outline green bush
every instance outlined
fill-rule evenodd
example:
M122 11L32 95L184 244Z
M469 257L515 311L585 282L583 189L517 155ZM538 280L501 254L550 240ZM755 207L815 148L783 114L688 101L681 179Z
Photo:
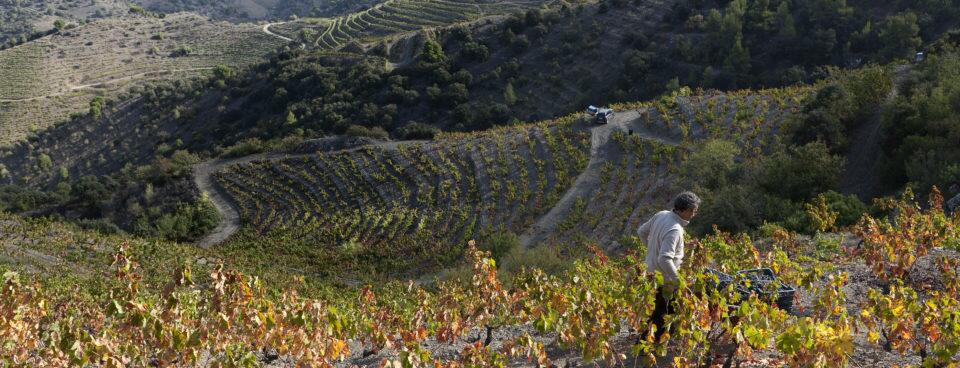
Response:
M180 206L172 213L162 214L159 218L145 223L153 223L154 227L141 227L137 229L141 235L160 237L166 239L180 241L190 241L198 239L216 226L220 219L219 213L204 194L192 205L185 204Z
M355 137L367 137L381 140L385 140L389 139L389 135L383 128L379 127L368 128L363 126L357 125L351 125L346 129L345 135Z
M182 57L191 55L194 51L193 50L190 46L182 45L184 46L180 46L173 51L170 55L172 57Z
M417 122L411 122L399 130L399 134L402 139L412 140L413 139L432 139L441 131L437 128L430 125Z
M42 171L49 171L53 167L53 163L51 157L45 153L41 153L37 158L37 164L38 168Z
M884 67L870 66L857 71L836 76L834 81L819 89L811 100L804 105L800 118L787 125L786 130L795 144L802 145L818 140L824 142L831 151L836 153L845 151L849 143L849 134L857 125L869 120L872 115L880 109L880 105L892 89L892 82L890 74Z
M792 148L778 152L764 162L759 180L762 188L769 193L776 194L784 198L796 201L805 202L817 194L834 189L838 186L840 177L846 160L838 155L832 155L826 145L819 141Z
M478 249L491 252L491 256L496 260L500 260L505 255L514 249L520 247L520 241L517 235L508 231L486 231L479 235L477 241Z
M930 56L927 62L915 67L901 89L901 94L891 103L886 106L883 127L886 139L883 146L886 164L883 171L890 186L897 187L907 184L924 191L935 185L948 191L946 195L950 196L958 194L949 190L954 185L960 184L960 148L956 143L960 137L960 125L955 123L960 116L960 76L956 71L960 66L960 56L953 54Z
M263 142L257 138L249 138L224 149L222 156L225 157L240 157L263 152L265 148Z
M733 142L713 139L705 142L682 163L681 170L684 182L690 187L700 187L712 190L726 186L733 178L734 172L737 167L736 158L740 153L739 149Z
M64 201L63 197L54 192L46 192L34 189L11 185L0 186L0 211L17 212L29 211L56 204Z
M835 224L839 227L843 227L853 225L857 223L863 215L869 212L868 206L861 201L854 195L846 195L833 191L828 191L822 194L826 197L828 207L831 211L835 212L839 215Z
M760 224L763 215L762 210L763 196L752 188L744 185L728 185L713 191L699 193L703 201L696 217L691 223L690 227L691 233L702 235L711 233L714 225L724 231L733 232L742 232Z

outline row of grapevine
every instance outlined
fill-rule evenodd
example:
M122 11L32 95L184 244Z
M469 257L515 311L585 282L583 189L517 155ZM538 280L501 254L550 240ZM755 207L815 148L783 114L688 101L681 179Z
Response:
M624 257L610 258L595 248L593 256L577 262L569 273L555 277L533 269L518 274L509 287L500 281L495 262L470 243L466 253L473 271L464 282L441 283L428 290L411 284L400 289L366 287L318 300L300 293L295 285L275 290L258 279L216 264L196 267L184 262L164 286L145 283L135 247L121 243L113 257L113 275L104 298L78 299L78 293L55 294L11 271L4 274L0 295L0 310L8 311L0 322L0 361L6 365L183 366L196 365L257 366L257 352L274 351L287 361L318 366L377 363L387 367L463 367L529 364L547 368L572 353L584 361L619 366L665 364L680 367L724 365L771 366L846 366L855 353L894 354L929 367L953 366L960 362L960 262L956 252L940 251L936 261L943 284L933 287L911 282L909 274L896 274L901 265L895 255L878 251L890 243L902 243L912 255L939 247L957 239L960 217L948 217L936 206L923 211L909 199L894 203L902 212L888 218L865 218L856 230L864 238L864 248L813 259L808 251L817 245L789 234L776 235L769 244L759 247L747 236L721 233L690 241L690 256L675 292L674 307L658 340L655 326L649 322L662 278L646 274L642 252L629 251ZM797 302L798 313L787 313L757 295L744 299L733 288L715 289L715 277L698 271L710 267L727 271L763 265L774 267L783 281L801 288L809 297ZM885 284L850 289L851 277L836 267L864 263L877 265L871 272L889 278ZM510 326L529 326L504 337L483 339L482 335ZM926 237L932 244L912 244L913 237ZM456 349L454 354L434 354L445 347ZM931 204L943 200L934 192ZM481 339L467 340L479 330ZM867 343L854 343L865 334ZM858 299L849 293L867 294Z
M640 119L645 127L668 130L685 142L714 138L732 141L745 148L744 152L755 152L769 145L784 121L798 113L804 101L814 89L810 87L787 87L754 91L746 90L700 94L679 93L675 95L643 103L621 104L613 106L619 110L637 110L640 114Z
M691 147L704 140L717 138L736 142L745 157L764 150L772 143L780 126L790 117L795 115L807 91L798 87L754 92L741 91L721 94L681 95L637 105L617 105L621 115L637 116L625 126L636 134L620 131L611 132L612 147L605 148L605 161L599 172L599 184L589 195L578 200L547 242L554 244L572 241L607 245L633 233L644 217L664 208L669 202L671 193L677 190L670 185L676 181L679 169ZM641 132L662 136L678 144L645 137Z
M488 2L465 0L388 0L369 9L329 20L316 33L316 39L311 41L319 48L331 50L337 49L353 41L361 41L365 39L407 32L430 27L450 25L459 22L475 20L484 16L503 14L539 7L544 4L542 0L511 2ZM303 28L315 28L313 24L304 23Z
M366 248L395 243L398 238L410 237L453 246L462 246L467 236L485 228L501 228L519 232L552 207L586 165L589 146L589 133L564 124L523 130L514 133L475 138L468 141L446 141L401 145L393 149L368 146L354 150L298 156L231 166L216 174L216 180L233 198L245 223L258 232L287 231L324 245L340 246L346 243L357 243Z

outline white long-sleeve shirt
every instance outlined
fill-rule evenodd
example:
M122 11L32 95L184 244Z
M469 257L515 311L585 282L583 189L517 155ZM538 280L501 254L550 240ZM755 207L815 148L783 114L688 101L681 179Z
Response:
M678 270L682 263L684 255L684 245L683 241L684 229L688 222L672 211L665 210L659 212L637 229L637 235L647 244L647 250L645 261L648 272L660 271L666 281L673 283L679 279Z

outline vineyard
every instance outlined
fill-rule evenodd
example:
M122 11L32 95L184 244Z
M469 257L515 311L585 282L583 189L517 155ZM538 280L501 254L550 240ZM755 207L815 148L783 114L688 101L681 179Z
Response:
M177 79L193 76L210 70L219 65L242 66L258 62L269 52L283 43L280 39L263 33L256 25L234 25L227 23L215 23L199 16L188 14L175 14L162 18L115 18L102 20L78 27L13 48L0 51L0 79L5 81L0 87L0 124L4 138L0 143L10 143L21 139L30 131L44 129L74 113L84 113L95 96L115 97L132 82L148 79Z
M0 15L0 46L8 46L19 43L29 38L39 36L55 28L55 21L59 19L70 22L83 21L112 16L121 16L127 13L129 7L125 2L116 0L106 0L94 2L89 2L77 0L31 0L27 1L6 1L0 2L0 7L4 8Z
M366 146L351 150L303 155L280 155L226 167L214 174L218 189L238 213L243 230L223 245L235 254L250 256L248 244L257 244L255 262L266 268L273 262L282 263L301 273L381 275L389 278L446 265L460 255L467 240L480 238L491 230L522 235L521 244L531 247L541 244L566 245L577 249L590 242L614 249L622 237L630 235L642 217L664 205L676 181L677 171L688 151L707 138L722 138L742 145L744 157L764 150L774 142L778 126L795 112L809 89L792 88L747 92L715 93L703 95L682 94L649 103L617 106L620 111L611 125L590 127L575 114L542 123L472 134L445 134L436 141Z
M943 200L935 189L922 210L908 192L902 200L889 202L891 217L864 218L846 234L822 234L812 241L781 231L757 243L745 235L717 234L690 241L690 256L662 337L655 340L655 327L648 323L660 278L645 274L642 249L632 249L614 259L594 248L595 255L581 261L568 274L552 276L530 269L504 285L498 276L496 262L470 244L465 253L473 273L464 282L442 283L427 290L415 285L358 289L317 300L298 291L296 284L276 288L219 263L200 262L185 254L170 279L155 281L145 267L158 258L140 259L147 244L116 243L112 258L112 276L105 277L96 298L84 298L85 292L61 292L70 284L34 283L34 276L5 272L0 299L6 317L0 320L0 358L7 365L59 366L78 365L111 366L241 366L310 364L314 366L375 365L392 367L575 366L604 362L615 367L654 363L679 367L712 366L891 366L895 365L954 366L960 360L960 261L957 251L959 217L947 217L940 208ZM761 266L772 266L783 282L800 287L794 310L788 313L755 296L743 300L732 288L714 289L715 277L701 271L708 267L727 271ZM824 252L818 242L839 240L834 251Z
M103 284L103 270L108 269L111 262L115 244L128 243L133 247L135 255L146 263L141 268L141 274L152 283L166 279L169 270L188 257L200 262L209 255L191 245L170 243L161 243L127 237L103 235L93 231L82 231L73 226L44 219L29 219L0 212L0 269L19 269L24 276L30 275L67 283L77 282L87 286L87 291L96 292Z
M655 212L670 201L680 166L689 151L706 139L722 139L736 142L742 149L742 156L764 153L776 139L776 133L783 122L797 114L802 101L809 92L805 87L756 91L743 91L697 95L681 95L641 104L617 106L619 127L610 134L610 143L599 147L598 159L590 170L596 172L596 179L589 188L571 200L570 209L554 228L540 229L545 234L535 240L547 244L582 243L611 244L633 233L643 217ZM651 133L660 139L649 139Z
M330 19L309 19L304 21L287 23L277 28L278 32L294 39L298 33L305 31L313 36L307 39L316 47L327 50L336 50L353 41L364 41L374 38L405 33L431 27L445 26L460 22L471 21L484 17L506 14L541 7L545 2L541 0L506 1L447 0L389 0L363 11Z
M370 253L391 259L402 259L411 252L444 264L459 255L463 245L482 230L495 228L519 232L552 207L586 165L589 146L589 133L568 124L551 125L546 123L493 134L486 134L466 139L406 144L386 149L368 145L356 150L298 156L277 160L267 160L232 166L216 174L216 179L237 205L243 222L260 233L281 232L299 241L358 254L359 259Z

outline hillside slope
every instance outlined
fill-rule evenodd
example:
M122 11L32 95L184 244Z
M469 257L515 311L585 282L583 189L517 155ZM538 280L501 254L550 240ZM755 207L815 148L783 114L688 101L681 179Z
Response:
M0 49L26 42L30 39L55 31L55 25L59 20L66 26L94 20L126 15L130 9L127 1L115 0L102 0L93 2L73 0L5 0L0 2Z
M264 33L255 25L234 25L213 22L198 16L184 13L167 16L162 19L147 17L132 17L102 20L46 37L0 52L0 78L6 81L0 89L0 128L3 132L2 144L10 144L22 140L29 131L41 131L67 118L70 114L86 112L95 95L115 99L127 86L146 79L181 79L203 72L209 72L219 65L238 67L258 62L284 42L278 38Z
M311 154L254 155L213 172L206 170L195 172L197 182L213 180L210 198L220 198L217 206L239 214L226 216L221 227L232 230L217 234L218 239L238 233L219 246L236 253L253 241L265 257L297 269L321 271L322 264L337 264L337 270L351 274L366 272L407 275L436 269L458 256L467 240L504 232L519 235L522 247L548 245L562 249L582 249L586 243L614 250L623 236L629 236L645 215L663 206L678 185L678 170L688 152L707 139L726 139L741 146L744 157L768 150L783 122L795 115L808 89L787 89L677 97L643 104L623 105L610 125L596 126L576 115L542 123L475 134L454 135L431 142L402 142Z
M403 359L450 364L483 361L523 367L556 364L567 366L620 366L687 361L757 367L828 362L836 366L948 365L959 360L957 322L960 254L945 240L958 234L956 217L942 222L930 221L944 215L938 208L895 216L895 222L876 218L889 230L861 227L864 243L842 240L850 234L820 234L820 242L841 240L833 250L822 249L816 241L788 234L752 242L746 235L719 234L690 240L690 257L667 340L653 341L649 317L657 284L643 275L642 254L631 251L625 257L596 254L578 262L569 273L553 276L533 269L504 284L498 262L471 246L465 257L472 271L462 280L427 288L410 283L313 290L302 282L273 283L222 264L217 257L169 244L115 237L103 238L54 223L42 223L0 214L0 263L5 287L0 304L16 311L18 318L3 320L0 330L37 342L52 334L71 344L1 345L0 352L8 361L38 365L54 361L66 366L73 355L97 363L113 359L147 363L152 361L207 365L231 362L236 351L245 352L243 362L290 368L306 362L376 365ZM743 299L732 289L713 291L711 274L699 270L706 266L726 271L756 267L759 263L775 266L779 279L798 288L790 308L781 309L762 298ZM920 227L935 223L930 245L917 244L883 255L890 241L913 240ZM73 275L36 273L36 263L62 265L45 271L77 272ZM885 344L915 343L916 349L884 349ZM750 340L737 341L723 336L751 331ZM880 336L894 325L906 334ZM812 341L814 348L792 345L797 339ZM96 265L98 273L67 268ZM936 340L929 341L925 331L938 331ZM917 204L899 201L901 210ZM425 353L411 358L406 349ZM561 318L558 309L575 318Z

